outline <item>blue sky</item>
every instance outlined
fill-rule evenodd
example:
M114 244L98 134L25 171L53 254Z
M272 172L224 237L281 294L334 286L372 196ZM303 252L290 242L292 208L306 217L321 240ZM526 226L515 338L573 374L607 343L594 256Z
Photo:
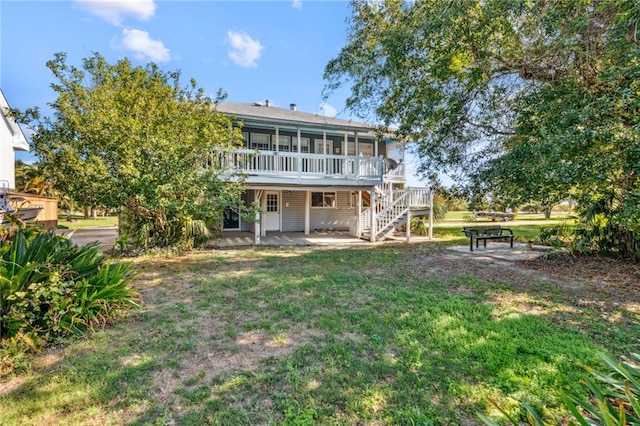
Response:
M49 87L55 80L44 64L58 52L66 52L68 63L80 66L82 59L98 51L111 63L126 57L139 64L155 62L166 71L180 70L185 84L193 77L208 92L215 94L220 88L227 92L229 101L248 102L269 100L277 106L285 107L296 102L300 111L350 118L344 108L348 90L337 91L323 104L321 96L324 83L322 76L326 62L337 56L346 39L350 7L346 1L319 1L305 0L271 1L166 1L159 0L59 1L22 1L2 0L0 4L0 85L10 105L19 109L38 106L47 114L46 104L55 99L55 94ZM18 158L29 159L28 155L22 154ZM419 184L413 177L409 184Z

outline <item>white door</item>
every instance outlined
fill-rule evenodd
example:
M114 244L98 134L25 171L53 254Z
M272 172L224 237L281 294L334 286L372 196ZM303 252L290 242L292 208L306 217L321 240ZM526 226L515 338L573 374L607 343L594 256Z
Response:
M266 208L264 222L265 220L265 231L280 231L280 202L279 192L266 192Z

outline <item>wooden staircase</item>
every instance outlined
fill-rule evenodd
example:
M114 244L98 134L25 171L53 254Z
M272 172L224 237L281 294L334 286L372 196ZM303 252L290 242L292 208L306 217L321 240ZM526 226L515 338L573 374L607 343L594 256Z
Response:
M370 207L364 210L357 219L359 223L358 229L359 233L358 237L372 241L383 240L393 234L403 225L408 223L412 215L425 214L432 214L432 206L433 198L429 188L416 188L394 189L390 186L376 187L376 188L370 193L362 193L363 205L368 199ZM409 238L409 231L406 236Z

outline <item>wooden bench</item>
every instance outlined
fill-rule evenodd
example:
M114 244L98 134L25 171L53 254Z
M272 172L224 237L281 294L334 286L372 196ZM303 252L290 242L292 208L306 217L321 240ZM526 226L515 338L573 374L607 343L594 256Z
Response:
M487 245L487 240L509 240L511 249L513 246L513 239L514 237L512 229L499 227L483 228L474 228L464 227L462 231L466 236L470 238L470 251L473 251L473 240L476 239L476 248L479 248L479 241L483 240L485 249Z

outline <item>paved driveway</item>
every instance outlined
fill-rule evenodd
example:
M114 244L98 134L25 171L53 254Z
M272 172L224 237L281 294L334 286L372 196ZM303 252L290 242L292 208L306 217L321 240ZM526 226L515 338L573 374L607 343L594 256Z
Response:
M66 234L73 233L70 238L72 242L79 246L83 246L97 241L99 244L99 248L103 251L111 249L114 245L117 238L117 227L102 227L100 228L79 229L74 231L68 230L62 230L57 232L61 234Z

